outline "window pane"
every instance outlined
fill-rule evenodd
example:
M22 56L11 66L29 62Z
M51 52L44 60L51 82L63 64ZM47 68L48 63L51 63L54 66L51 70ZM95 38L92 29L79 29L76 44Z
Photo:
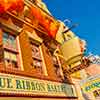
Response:
M16 40L14 36L9 35L9 44L14 48L16 48Z
M41 60L41 56L39 46L36 45L32 43L29 45L31 45L32 53L32 57L34 58L38 58L36 59Z
M18 65L16 61L12 61L12 67L17 68L18 68Z
M10 55L8 51L4 51L4 58L6 59L10 59Z
M17 55L13 53L10 53L10 57L12 61L16 61L17 59Z
M61 78L62 76L61 77L60 67L58 63L57 57L55 56L51 53L54 66L55 72L57 76L57 77Z
M4 44L13 48L16 49L16 38L13 36L7 33L4 33L3 36L3 42Z
M6 67L10 67L11 65L11 61L9 59L5 59L5 63Z
M37 69L41 74L42 72L42 65L43 67L42 63L43 64L40 51L39 46L37 45L32 41L30 41L30 44L32 52L33 63L33 67Z
M61 78L61 75L59 65L54 65L55 72L58 77Z
M6 44L8 43L8 35L9 34L5 33L3 35L3 43Z
M7 59L11 60L12 61L16 61L17 59L17 55L11 52L5 51L4 52L4 58Z
M56 57L54 56L52 56L53 62L54 64L58 65L58 62Z
M14 68L18 68L17 55L18 57L17 51L13 49L16 49L17 46L16 41L16 37L8 33L5 33L4 31L3 37L4 51L4 58L5 66L7 67Z
M6 67L10 67L9 66L14 68L18 68L17 58L17 54L7 51L4 51L4 55L5 63Z
M41 61L35 60L33 60L33 63L35 67L40 68L42 67L42 65Z

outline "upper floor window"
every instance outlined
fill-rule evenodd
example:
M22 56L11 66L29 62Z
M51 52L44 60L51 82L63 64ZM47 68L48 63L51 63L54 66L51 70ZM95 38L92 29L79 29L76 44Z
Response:
M4 59L6 67L14 68L18 68L17 58L17 54L6 50L4 50Z
M16 49L16 40L15 36L13 36L8 33L4 32L3 35L3 44L8 47L14 49Z
M31 44L32 54L33 58L41 59L41 54L40 53L39 46L31 42Z
M4 32L3 35L3 40L4 54L4 62L6 67L9 68L19 68L19 61L18 63L19 56L17 47L17 43L16 36L14 36L9 33Z
M60 68L57 57L53 55L52 55L54 67L55 72L58 78L60 78L62 77L61 74L60 70L61 72Z
M30 43L32 51L33 64L33 68L34 66L35 68L40 70L41 74L42 73L42 69L43 63L42 65L43 62L42 61L41 54L40 50L39 45L37 45L31 41Z

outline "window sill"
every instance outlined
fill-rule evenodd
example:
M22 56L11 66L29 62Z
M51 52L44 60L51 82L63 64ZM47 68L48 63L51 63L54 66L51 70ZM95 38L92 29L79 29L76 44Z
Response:
M18 51L17 50L13 48L8 45L3 45L3 48L6 50L16 53L18 53Z

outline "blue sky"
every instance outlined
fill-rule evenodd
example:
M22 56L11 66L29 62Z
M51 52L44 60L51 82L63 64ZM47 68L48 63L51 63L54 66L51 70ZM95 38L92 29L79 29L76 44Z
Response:
M72 22L73 23L79 23L79 26L72 30L75 32L76 36L77 35L81 38L86 40L87 42L87 46L88 52L92 52L92 53L100 55L100 0L43 0L46 4L48 8L52 14L52 15L57 19L63 20L62 21L66 19L70 19Z

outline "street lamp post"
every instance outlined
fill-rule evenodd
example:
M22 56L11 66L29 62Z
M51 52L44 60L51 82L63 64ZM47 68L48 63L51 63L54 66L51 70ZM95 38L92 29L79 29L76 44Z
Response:
M77 24L74 24L69 28L63 31L62 34L64 41L66 41L66 38L64 34L68 32L72 29L78 26L80 24L75 23Z

